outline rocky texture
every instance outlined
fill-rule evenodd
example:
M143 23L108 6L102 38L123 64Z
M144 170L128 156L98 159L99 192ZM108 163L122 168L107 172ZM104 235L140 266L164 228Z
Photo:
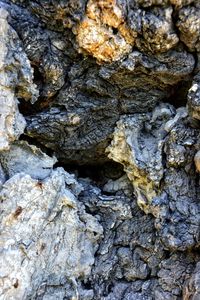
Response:
M11 142L18 138L23 133L25 126L25 120L21 114L19 113L17 104L18 102L17 97L23 97L23 99L32 101L32 104L36 99L37 93L35 87L32 82L33 76L31 67L26 55L22 49L22 45L16 33L9 25L7 21L7 11L0 7L0 79L0 150L4 150L9 149L10 142Z
M124 195L123 188L119 186L117 194L108 196L102 195L99 189L94 188L94 186L87 187L88 181L81 181L84 187L83 191L80 198L93 214L100 216L104 229L104 238L100 245L96 255L95 265L90 280L94 285L96 299L181 299L183 285L189 277L198 259L198 255L185 252L180 252L170 253L163 244L159 236L159 230L156 226L155 220L151 215L143 213L138 207L135 199L132 195L131 187Z
M29 174L32 178L42 180L49 176L55 163L57 161L55 157L49 157L38 148L36 146L30 145L26 142L22 141L18 141L13 143L8 151L1 151L0 162L2 167L5 175L9 178L15 175L15 174L23 172Z
M199 4L198 0L194 6L182 8L179 12L179 20L178 18L177 26L180 32L180 38L187 46L190 51L200 51L200 2Z
M27 9L11 4L7 1L2 4L10 13L9 21L18 33L23 43L24 48L35 70L35 79L40 91L39 101L34 107L26 106L23 112L27 115L27 134L36 139L48 148L53 149L64 163L101 163L106 161L105 149L108 145L116 122L121 114L127 113L144 112L151 110L158 102L176 97L179 87L184 98L191 80L195 64L195 57L183 49L181 43L175 47L178 42L172 23L172 8L151 8L149 12L142 8L136 8L140 4L135 4L112 1L88 2L84 11L84 2L64 2L40 5L36 2L30 2ZM88 28L83 26L84 21L90 26L90 22L95 22L94 30L98 27L102 36L108 41L94 47L95 41L87 41L84 37L86 33L88 40L96 35L90 31L91 35L87 34ZM122 55L117 52L124 51L121 42L130 34L136 38L134 49L133 44L127 53ZM99 51L104 51L101 47L112 47L112 54L98 54ZM66 26L62 24L66 19L72 24ZM92 57L102 61L100 65ZM36 15L40 16L40 20L36 19ZM49 22L53 17L55 22ZM85 59L78 53L83 53ZM98 33L95 38L99 41ZM74 17L71 16L74 9ZM87 43L86 47L81 43ZM58 19L55 15L60 14ZM62 22L58 20L62 17Z
M200 115L199 43L200 31L199 19L200 8L198 0L97 0L43 1L11 0L0 0L0 213L0 299L92 300L162 300L199 299L200 195L199 181L200 163L199 125Z
M152 202L155 197L160 195L160 182L164 175L163 156L164 141L167 135L168 124L171 125L170 120L175 116L175 112L172 106L164 105L157 107L152 113L140 114L135 114L129 117L125 116L117 123L117 127L114 133L114 137L112 143L107 149L110 158L122 164L137 193L138 204L145 209L145 206ZM177 116L175 122L179 120Z
M111 146L107 150L109 153L109 157L124 165L124 169L132 183L136 192L138 205L147 213L151 213L156 217L155 222L164 245L169 249L185 250L199 245L199 235L200 213L199 200L198 196L199 192L199 188L196 184L198 176L195 172L193 160L197 147L199 147L199 135L198 130L192 128L188 128L187 112L183 108L178 109L176 114L171 106L165 105L162 107L157 107L152 113L146 114L136 114L131 117L123 117L118 123Z
M122 10L118 5L115 0L107 1L98 1L90 0L87 4L86 13L85 17L80 24L77 29L77 40L79 47L86 51L94 57L99 61L110 62L118 60L130 52L134 43L134 38L137 34L129 30L125 21Z
M196 266L196 267L191 276L191 278L189 278L184 289L183 298L185 300L190 299L194 299L194 300L199 298L200 297L199 284L199 280L200 266L198 262Z
M91 268L94 262L94 254L97 247L99 238L102 233L102 228L98 222L93 216L86 213L83 206L78 203L76 198L81 191L81 187L73 177L60 168L55 170L43 180L33 179L25 170L25 173L18 173L11 178L3 185L0 196L1 200L1 282L1 299L26 299L30 297L48 299L52 299L58 297L79 297L80 293L78 285L78 279L85 278L90 274ZM73 288L69 290L68 285Z
M200 119L199 113L200 109L200 74L198 73L194 78L192 84L192 85L188 92L188 107L191 117L198 120Z
M158 58L134 51L124 61L117 65L102 67L100 68L90 64L89 67L87 61L76 64L72 67L69 73L69 82L60 91L54 102L60 107L52 107L44 112L39 112L27 118L27 134L32 137L36 138L41 143L57 152L59 157L63 160L71 161L74 163L96 162L106 160L104 152L114 128L115 123L119 119L119 115L125 113L142 112L147 111L154 107L158 101L168 97L175 92L173 88L177 87L181 79L188 80L194 66L194 58L185 52L174 52L158 56ZM148 97L145 96L148 91Z

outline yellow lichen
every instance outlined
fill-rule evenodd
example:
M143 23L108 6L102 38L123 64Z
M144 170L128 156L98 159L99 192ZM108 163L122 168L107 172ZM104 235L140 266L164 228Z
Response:
M126 138L125 127L127 126L119 122L114 134L111 144L107 147L106 152L109 158L123 165L124 169L128 177L134 188L135 192L137 196L137 202L140 208L147 213L151 210L151 204L154 198L160 194L160 189L159 184L157 184L152 180L147 172L143 168L139 168L135 160L134 154L131 148L127 142L127 136Z
M79 45L81 51L89 54L96 58L100 62L110 62L118 60L130 52L134 43L135 36L131 33L126 24L120 7L116 5L116 0L89 0L86 11L86 15L82 21L78 26L76 31L77 35L77 41Z

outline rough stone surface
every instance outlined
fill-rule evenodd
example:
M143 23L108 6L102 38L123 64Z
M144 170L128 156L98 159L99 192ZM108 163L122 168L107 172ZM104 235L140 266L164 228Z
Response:
M200 131L200 0L77 0L41 1L23 0L0 0L0 300L166 300L199 300L200 296Z
M81 188L76 181L73 176L68 174L61 169L56 169L45 180L41 181L31 178L30 175L23 173L18 173L11 178L3 185L0 196L1 200L1 235L0 239L1 249L1 254L0 258L1 262L0 272L1 276L0 291L2 299L26 299L30 297L49 299L57 298L61 299L61 295L71 297L79 297L78 278L87 278L90 273L94 260L94 254L97 247L99 238L102 233L102 228L98 222L93 216L86 213L83 206L78 203L76 198L81 190ZM70 291L68 285L72 287Z
M177 26L180 32L180 37L181 41L183 41L190 51L200 51L200 2L199 4L197 0L195 5L190 7L186 7L182 8L179 12L179 18L177 24Z
M120 119L115 130L113 140L111 144L107 149L110 158L124 165L124 169L132 183L137 193L138 204L143 207L152 201L157 196L160 194L160 182L164 174L164 168L162 160L164 143L167 133L166 127L175 114L175 112L172 106L165 105L159 106L151 113L147 114L135 114L129 117L125 116Z
M183 297L184 300L188 300L190 299L194 300L199 298L200 296L199 284L200 278L200 265L198 262L196 266L196 267L191 276L187 281L184 288Z
M169 249L185 250L199 244L200 209L198 196L199 188L196 184L198 178L193 161L196 150L199 145L199 134L197 129L188 128L187 112L182 108L177 109L176 116L174 108L166 104L161 107L157 107L152 113L146 114L136 114L130 117L125 116L118 122L111 145L106 149L109 153L109 157L122 164L127 175L133 184L137 197L138 205L147 213L152 213L156 218L155 223L165 247ZM197 154L194 159L197 161ZM194 213L190 209L194 209Z
M40 91L40 97L34 107L25 105L23 112L27 117L27 134L37 140L48 148L53 149L64 163L101 163L106 161L105 150L108 144L116 122L121 114L126 113L145 112L154 108L158 102L177 97L177 90L181 88L181 94L186 98L187 89L190 83L195 65L195 57L190 53L184 50L175 32L175 25L172 19L172 7L151 7L149 12L139 4L134 4L130 1L126 3L122 1L88 1L86 5L81 1L72 2L68 1L52 2L52 5L48 2L32 2L28 5L26 1L19 1L24 7L18 6L6 1L2 4L9 12L9 21L21 38L25 51L35 69L35 81ZM97 26L104 37L109 42L94 47L95 40L86 41L95 38L100 42L97 32L87 34L87 27L82 26L86 19L90 22L95 22L94 31ZM129 33L138 42L122 55L120 51L124 51L121 43L126 38L130 44ZM112 48L112 54L105 53L100 55L99 51L104 51L101 47ZM66 18L72 25L64 25ZM83 48L85 52L81 55ZM100 65L98 59L102 60ZM83 37L87 35L87 39ZM82 43L86 43L85 47Z
M192 84L192 85L188 92L188 107L191 117L198 120L200 119L200 73L198 73L194 78Z
M26 55L23 51L21 42L20 42L16 33L8 24L7 20L8 12L0 7L0 150L4 150L9 149L10 142L18 138L21 133L23 133L25 126L25 120L18 110L18 97L22 97L27 100L36 101L35 97L37 93L32 83L32 72L31 67Z
M32 137L37 138L38 141L47 147L56 151L61 159L71 161L74 163L98 163L106 160L105 155L105 149L108 144L116 122L122 113L146 112L155 106L157 102L168 97L175 92L172 86L177 86L181 79L189 79L189 75L192 71L194 66L194 59L191 54L187 54L185 51L181 52L173 51L169 54L161 54L157 57L149 56L134 50L123 62L116 65L99 67L87 61L80 62L73 65L68 75L70 80L60 91L54 102L53 106L46 111L40 111L26 118L28 124L27 129L27 134ZM146 98L146 92L150 94Z
M117 5L116 0L104 1L99 1L89 0L87 4L86 13L85 17L80 24L77 29L77 40L79 47L86 51L94 57L99 61L110 62L118 60L130 52L134 43L134 38L137 34L128 30L123 14L122 9Z
M11 145L9 151L2 151L0 157L0 162L5 174L9 178L20 172L24 172L28 174L33 178L38 179L44 179L49 176L54 165L57 161L55 157L51 158L44 153L38 148L36 146L30 145L26 142L22 141L17 141Z

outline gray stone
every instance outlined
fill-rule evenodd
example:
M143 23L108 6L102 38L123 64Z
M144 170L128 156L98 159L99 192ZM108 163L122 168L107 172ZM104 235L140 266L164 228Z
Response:
M19 137L23 133L25 126L25 120L18 110L18 102L17 97L22 97L33 102L36 100L37 92L32 82L33 73L29 62L26 55L22 49L22 45L16 33L7 21L8 14L7 11L0 7L0 37L1 41L0 46L0 133L0 151L9 149L11 142ZM17 93L15 94L16 89Z
M94 254L97 249L98 241L102 233L102 227L94 217L86 213L83 206L78 203L76 198L77 190L80 191L79 185L73 177L67 173L60 167L52 172L45 180L39 181L24 173L18 173L5 182L0 193L1 205L1 233L0 237L1 243L1 253L0 257L1 263L1 285L0 290L2 299L26 299L30 297L36 299L41 296L45 299L63 299L64 295L68 295L67 286L64 281L62 284L62 278L66 278L72 287L71 291L73 299L79 299L78 280L81 277L87 278L90 274L92 265L94 264Z
M38 148L36 146L30 145L26 142L22 141L14 142L10 147L9 151L1 151L0 161L4 171L9 178L18 173L24 172L29 175L33 178L42 180L49 176L52 170L53 166L57 160L55 157L51 158L44 153Z
M0 299L46 300L164 300L199 299L200 192L199 177L200 167L199 102L199 50L199 0L56 0L0 0Z

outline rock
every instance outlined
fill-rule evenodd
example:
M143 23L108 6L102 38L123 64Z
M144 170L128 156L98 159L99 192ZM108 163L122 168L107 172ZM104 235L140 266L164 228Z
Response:
M200 206L199 163L200 140L199 129L199 81L200 68L199 51L199 0L62 0L56 1L0 0L0 246L0 299L69 300L166 300L199 299L199 286Z
M103 191L110 194L115 193L120 190L123 190L125 194L126 194L130 196L132 195L132 191L131 184L126 175L123 175L123 176L115 180L110 179L103 187Z
M25 120L18 110L18 97L22 97L33 102L37 99L37 92L32 82L33 73L29 62L26 55L22 49L22 45L16 33L7 22L8 13L4 9L0 7L0 35L1 39L0 54L0 133L0 151L9 149L11 142L15 140L23 133L25 126ZM18 92L15 94L15 89Z
M118 162L123 164L125 170L134 187L137 197L138 204L145 210L145 206L151 203L152 199L160 194L160 182L163 177L164 169L162 162L162 150L164 145L164 141L167 134L165 130L166 123L174 116L175 112L172 106L163 105L155 109L152 114L136 114L133 116L127 117L125 116L118 122L111 145L107 148L108 156ZM148 135L152 135L151 139Z
M191 86L188 92L188 106L189 112L192 118L199 120L200 118L199 114L200 108L200 74L198 73L194 78Z
M123 1L99 2L88 1L85 12L84 2L64 2L40 5L31 1L29 6L24 0L22 6L12 4L8 0L0 4L9 11L9 21L20 37L28 57L34 67L35 79L40 91L39 101L32 106L28 106L21 100L21 105L28 124L26 134L54 151L64 164L101 164L107 161L105 150L109 143L115 125L121 114L140 112L146 112L154 108L159 102L173 97L182 82L186 83L190 80L195 66L194 56L182 49L180 45L175 47L178 42L178 37L174 30L171 7L151 7L149 12L138 8L142 3L134 5L128 2L126 6ZM83 26L84 22L95 23L94 30L98 29L107 41L102 48L113 48L113 55L106 53L99 55L100 45L92 50L93 44L92 40L85 45L87 39L92 38L87 33L88 28ZM84 52L91 54L82 56L77 52ZM128 48L122 47L123 42ZM131 36L138 42L133 42ZM133 44L138 48L132 49ZM150 36L150 26L152 35ZM112 32L117 30L117 34ZM96 59L101 61L101 65ZM53 18L52 22L48 21Z
M55 157L52 158L48 156L35 146L31 146L26 142L22 141L13 143L10 147L10 150L8 151L1 152L0 161L3 168L8 177L9 178L15 175L15 174L23 172L29 175L35 179L42 180L49 176L52 170L53 166L57 160Z
M106 1L102 1L98 2L93 0L89 0L87 4L86 13L84 18L78 26L77 30L77 40L79 47L94 57L100 62L109 62L116 61L123 57L127 54L131 52L132 47L134 44L134 40L138 33L131 32L128 28L123 15L122 9L117 5L116 0Z
M89 162L91 164L101 163L106 161L105 149L108 145L116 122L122 113L145 112L170 93L171 86L177 84L182 77L186 78L193 68L194 61L191 55L175 52L165 55L160 55L157 60L151 56L147 56L135 51L122 63L115 67L102 67L98 69L92 65L88 62L83 62L74 65L69 74L71 83L63 87L60 91L55 101L59 106L53 107L45 111L38 112L26 118L28 124L26 133L33 138L35 138L45 146L54 150L62 161L66 163L73 163L84 164ZM181 70L180 65L184 64L187 59L189 64ZM149 87L152 87L147 98L145 92L149 91ZM85 71L86 66L90 65L89 69ZM144 75L147 71L149 75ZM122 74L127 73L126 77ZM144 86L144 77L146 81Z
M98 241L102 233L102 228L95 218L85 212L84 207L79 204L76 198L81 188L73 177L60 168L53 171L46 179L39 181L24 173L18 173L5 182L0 193L1 203L1 254L0 258L1 262L1 299L25 299L29 297L42 297L47 299L54 297L60 299L67 295L75 299L79 298L78 279L81 277L87 278L90 274L92 265L94 264L94 254L97 249ZM70 291L66 286L71 285ZM52 290L52 285L56 288Z
M196 266L196 267L191 275L191 276L186 282L183 293L183 299L186 300L192 299L193 300L198 299L200 295L199 285L200 281L200 265L198 262Z
M193 160L195 153L195 146L199 137L198 130L193 129L188 126L187 115L185 109L178 109L176 116L173 107L164 105L149 114L136 114L133 116L125 116L121 118L114 133L112 144L107 149L109 157L122 164L127 175L133 185L138 205L147 213L152 213L155 218L155 225L162 241L167 249L174 249L183 251L190 248L199 243L198 231L193 228L197 228L200 220L200 209L197 196L199 189L196 185L197 175L194 167ZM165 156L165 160L163 162L163 156ZM190 209L190 214L187 213Z
M168 259L162 261L161 265L161 269L158 273L159 281L161 288L164 292L164 296L166 293L166 299L168 299L167 295L169 291L168 290L168 286L172 287L171 288L172 294L173 294L172 299L176 299L175 297L181 294L181 287L186 279L193 269L194 264L194 260L192 258L188 258L184 257L184 254L176 256L178 255L175 255L177 254L173 255Z
M195 49L198 53L200 50L200 6L198 2L199 1L196 1L196 5L182 8L179 12L179 18L177 24L177 26L180 32L180 38L186 45L190 51L195 51Z
M138 48L143 51L149 51L155 53L159 53L166 52L172 48L178 43L179 39L175 31L172 19L172 14L173 10L171 6L164 9L159 7L155 7L149 11L151 12L146 12L142 18L141 25L141 29L142 37L136 38L136 44Z

